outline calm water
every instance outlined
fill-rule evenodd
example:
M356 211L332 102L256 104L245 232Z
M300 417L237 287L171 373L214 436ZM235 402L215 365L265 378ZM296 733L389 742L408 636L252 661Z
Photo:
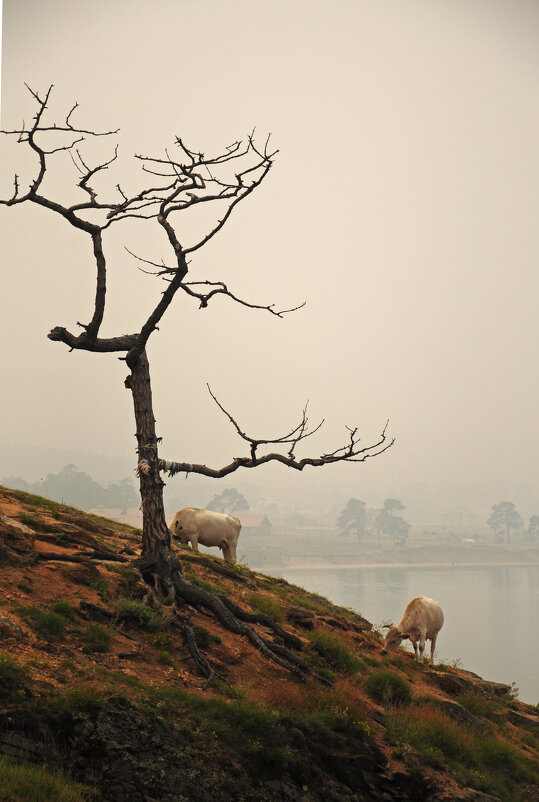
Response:
M437 600L444 611L445 623L438 638L436 660L447 663L460 659L462 667L492 681L517 684L521 701L536 704L539 700L539 628L537 622L539 607L539 567L499 567L407 568L287 569L266 572L322 595L340 605L353 608L377 626L388 620L398 622L409 600L418 595L425 595ZM430 654L430 642L426 653Z

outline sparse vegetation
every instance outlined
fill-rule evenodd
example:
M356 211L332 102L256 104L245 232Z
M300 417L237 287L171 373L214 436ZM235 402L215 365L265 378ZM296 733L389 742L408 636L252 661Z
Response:
M45 611L36 606L29 606L27 607L20 607L16 610L22 618L45 640L53 640L60 639L64 634L68 621L69 617L59 612L53 610Z
M80 713L95 714L103 707L104 701L103 697L99 694L91 687L85 684L75 685L63 691L55 693L44 701L45 705L49 705L52 712L55 717L61 720L71 719L74 715Z
M0 652L0 699L10 698L17 691L25 691L28 685L28 672L22 667L8 654L4 652Z
M110 646L111 634L110 630L103 626L97 623L92 623L81 633L80 637L85 645L85 650L89 652L95 652L102 653L108 651Z
M96 579L94 580L89 580L86 582L87 586L97 591L99 597L104 601L108 601L110 597L108 582L104 579Z
M279 622L283 622L285 618L284 610L273 600L261 594L251 593L248 597L247 601L255 610L271 617Z
M185 579L195 584L205 590L211 593L221 593L225 592L225 588L221 586L200 578L193 572L188 572L184 574Z
M253 702L237 701L232 705L217 697L206 698L191 694L179 688L163 686L152 691L152 696L168 714L176 717L180 714L191 718L205 739L209 738L225 748L232 748L251 769L266 772L269 768L286 767L289 759L289 752L284 743L283 733L279 720L279 716L262 705Z
M413 705L405 711L396 707L390 707L386 713L386 737L398 756L408 755L410 748L416 751L424 763L439 769L446 767L454 771L462 782L480 790L497 795L506 800L516 799L514 784L519 781L536 782L539 778L539 769L515 746L495 735L489 735L482 731L475 731L451 718L434 704L423 701L420 705Z

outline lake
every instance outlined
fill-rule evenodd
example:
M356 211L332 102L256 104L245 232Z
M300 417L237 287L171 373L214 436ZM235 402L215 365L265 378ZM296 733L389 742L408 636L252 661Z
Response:
M283 577L287 581L319 594L342 606L353 608L376 626L389 621L398 622L409 600L423 594L437 600L444 610L445 622L437 641L436 662L452 663L458 659L461 668L475 672L485 679L517 685L520 700L535 705L539 700L539 627L537 623L539 608L539 566L440 567L424 566L388 567L305 568L263 569L266 574ZM425 653L430 654L430 642Z

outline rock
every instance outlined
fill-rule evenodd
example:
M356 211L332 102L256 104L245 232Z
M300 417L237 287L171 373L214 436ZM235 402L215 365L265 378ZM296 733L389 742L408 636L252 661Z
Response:
M486 722L474 715L463 706L455 702L450 701L440 700L439 704L446 713L452 718L462 723L473 726L477 729L484 731L490 730L490 725Z
M287 619L298 626L308 629L312 629L314 626L315 617L313 612L307 609L298 607L292 607L287 610Z
M77 583L77 584L86 585L99 579L100 575L98 568L94 565L90 564L75 563L65 567L62 571L63 576Z
M490 696L494 695L497 696L502 696L506 694L511 692L512 689L511 686L503 683L498 683L485 680L481 680L481 681L477 683L486 694Z
M510 708L507 711L507 717L509 721L517 726L534 727L539 727L539 715L532 713L531 714L517 711Z
M23 631L20 626L5 615L0 615L0 634L5 637L9 638L10 637L20 638L23 634Z
M12 518L0 513L0 522L10 527L15 528L21 531L22 533L30 535L33 537L35 536L34 530L25 525L21 522L16 519Z
M436 682L441 689L447 693L455 695L467 691L476 690L477 686L475 682L460 676L447 672L436 672L434 675Z

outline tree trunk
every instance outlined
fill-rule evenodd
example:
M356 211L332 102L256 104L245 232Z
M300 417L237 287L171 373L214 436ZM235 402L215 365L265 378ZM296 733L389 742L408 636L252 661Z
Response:
M175 570L181 573L181 567L171 548L171 537L165 519L163 496L164 483L161 478L158 466L158 443L155 428L149 367L146 351L143 351L131 368L131 375L127 377L125 384L132 393L135 417L140 487L143 517L142 553L139 567L145 579L166 595L170 594L168 583Z

